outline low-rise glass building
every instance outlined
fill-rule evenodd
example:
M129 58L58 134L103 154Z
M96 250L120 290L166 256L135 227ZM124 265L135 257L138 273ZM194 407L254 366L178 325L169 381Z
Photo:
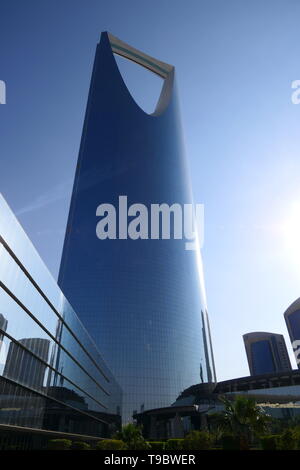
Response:
M233 402L238 395L253 399L260 408L269 416L287 423L299 424L300 418L300 370L292 370L279 372L236 378L219 382L215 384L196 384L183 391L169 407L146 410L134 415L136 422L143 427L143 432L146 438L156 439L182 438L192 430L210 429L210 417L216 413L223 412L225 408L223 398Z
M96 346L58 286L2 196L0 194L0 433L12 429L49 431L67 436L88 436L107 437L120 426L122 392Z

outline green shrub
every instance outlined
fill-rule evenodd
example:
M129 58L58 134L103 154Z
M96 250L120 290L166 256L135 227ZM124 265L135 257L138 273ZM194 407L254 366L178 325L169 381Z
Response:
M288 429L286 429L278 438L278 449L281 450L295 450L297 446L297 441L294 435L292 430Z
M278 447L278 435L269 435L265 436L262 436L260 439L261 448L264 450L276 450Z
M212 444L212 438L211 436L208 432L204 431L199 431L193 430L195 431L192 431L185 437L183 445L185 450L206 450L211 448Z
M151 450L161 451L165 450L166 443L162 441L151 441L153 442L149 442L150 446L151 446Z
M72 444L71 440L65 439L53 439L48 442L48 449L51 450L68 450L71 448L71 444Z
M72 444L72 450L90 450L91 446L87 443L82 441L74 441Z
M296 450L300 450L300 431L299 427L297 427L293 430L293 434L295 442L295 448Z
M223 434L221 441L223 450L240 450L240 439L232 434Z
M171 439L167 440L165 447L165 450L184 450L184 439Z
M142 433L142 428L132 423L128 423L122 427L122 430L116 433L113 437L113 439L122 440L127 446L128 450L145 450L150 448L150 446L145 440Z
M103 439L96 444L96 449L99 450L126 450L127 448L126 444L121 440L113 439Z

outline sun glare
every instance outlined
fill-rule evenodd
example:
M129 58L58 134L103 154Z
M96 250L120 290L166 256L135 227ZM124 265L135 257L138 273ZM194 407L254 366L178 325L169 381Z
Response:
M286 218L283 222L282 229L283 241L284 245L284 249L289 260L294 260L298 265L300 270L300 201L296 201L291 205Z

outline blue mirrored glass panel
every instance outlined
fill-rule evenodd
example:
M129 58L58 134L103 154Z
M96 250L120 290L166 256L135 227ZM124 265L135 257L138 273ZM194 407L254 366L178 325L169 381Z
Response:
M254 374L257 375L274 372L276 370L273 358L271 347L269 341L265 340L261 341L257 341L251 345L251 349L253 364Z

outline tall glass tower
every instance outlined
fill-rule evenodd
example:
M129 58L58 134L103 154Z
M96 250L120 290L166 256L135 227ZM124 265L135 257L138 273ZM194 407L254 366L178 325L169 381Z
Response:
M215 373L203 281L200 252L185 250L185 241L181 239L142 239L130 239L125 233L120 214L116 224L124 230L117 239L100 240L96 235L96 228L99 218L96 214L97 207L104 202L118 208L120 195L127 196L128 205L140 203L148 207L152 204L192 204L191 187L185 159L174 78L174 67L147 55L105 32L97 47L73 191L59 276L59 284L72 305L76 308L83 322L95 340L123 389L123 421L130 419L133 412L170 405L182 390L198 382L215 382ZM164 82L155 113L148 115L138 106L130 94L119 71L114 54L118 54L137 63L162 77Z

